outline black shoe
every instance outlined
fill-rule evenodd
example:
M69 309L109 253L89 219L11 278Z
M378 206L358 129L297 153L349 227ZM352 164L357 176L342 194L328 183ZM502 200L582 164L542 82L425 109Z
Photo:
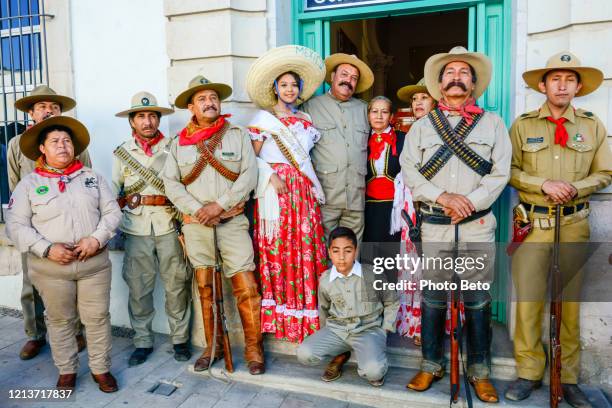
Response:
M530 380L519 378L511 383L507 389L505 393L505 398L514 401L518 401L523 400L529 397L533 390L540 388L542 384L542 380Z
M176 344L173 346L174 352L174 359L177 361L188 361L191 357L192 355L189 349L188 343L182 343L180 344Z
M135 350L130 357L128 363L129 366L135 366L144 363L149 355L153 352L153 348L136 348Z
M572 406L576 408L588 408L592 407L586 396L576 384L562 384L563 396L566 402Z

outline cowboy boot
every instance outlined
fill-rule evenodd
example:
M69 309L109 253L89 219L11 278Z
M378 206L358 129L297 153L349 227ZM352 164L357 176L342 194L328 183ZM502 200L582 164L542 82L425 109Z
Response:
M433 382L441 379L444 375L444 332L446 317L446 305L433 306L424 301L421 304L422 315L421 320L421 344L422 354L424 362L421 369L410 381L405 387L420 392L425 391L430 388ZM438 369L433 369L429 370L429 367L434 365L442 366Z
M470 382L474 388L477 396L481 401L491 403L497 403L499 398L496 390L488 378L490 361L491 325L491 305L489 303L480 308L471 308L466 303L466 318L468 361L468 371L470 375Z
M235 297L243 328L245 340L245 359L247 362L250 374L254 375L263 374L265 371L260 317L261 307L261 299L253 271L245 271L238 273L231 278L233 293Z
M198 372L208 370L211 361L213 338L216 338L215 355L213 359L213 363L221 358L223 353L222 342L222 338L219 334L219 329L216 336L213 335L214 329L214 316L212 307L214 301L212 284L214 271L213 267L205 267L194 270L200 296L204 333L206 341L206 347L203 353L196 361L194 367L194 371ZM218 328L221 323L218 316Z

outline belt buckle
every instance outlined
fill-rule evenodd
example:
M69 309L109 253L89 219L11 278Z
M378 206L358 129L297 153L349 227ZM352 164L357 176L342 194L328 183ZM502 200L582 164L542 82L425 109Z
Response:
M550 216L555 216L555 211L556 207L548 206L548 211L547 215ZM562 213L563 213L562 209L561 212ZM560 208L562 208L561 206Z
M130 209L134 209L138 207L140 205L141 201L141 197L140 193L136 193L131 195L130 195L127 200L127 205Z

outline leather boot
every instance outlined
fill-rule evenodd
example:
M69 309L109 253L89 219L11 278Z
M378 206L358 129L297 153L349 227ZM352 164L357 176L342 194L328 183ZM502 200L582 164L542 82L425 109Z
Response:
M72 373L68 374L61 374L58 379L56 386L56 388L61 389L70 389L74 390L74 389L76 385L77 374L75 373Z
M217 336L213 336L214 326L214 316L212 306L214 301L212 283L214 270L211 266L204 268L199 268L195 270L195 277L197 282L201 305L204 333L206 341L206 348L202 354L195 363L194 370L198 372L208 370L210 364L212 351L213 338L216 338L215 356L212 363L222 358L223 351L222 342L222 337L219 335L221 326L220 320L218 319L218 328Z
M95 374L91 373L93 380L98 384L100 391L107 393L112 393L118 391L118 387L115 377L109 372L101 374Z
M423 371L419 371L410 381L406 386L406 388L421 392L425 391L430 388L433 382L441 379L444 375L444 371L442 370L437 373L431 373Z
M472 377L469 381L474 388L476 395L481 401L489 403L495 403L499 402L499 398L497 392L495 388L489 379L480 379Z
M470 374L481 378L488 376L491 355L490 350L492 334L491 317L491 306L490 303L479 309L472 309L466 306L465 313L465 332L467 336L466 342L467 344L467 360L468 368L476 364L481 367L486 367L486 373L482 372Z
M421 345L423 360L438 364L443 367L445 366L444 355L444 334L446 318L446 307L437 307L429 305L424 300L421 304L422 315L421 320Z
M345 363L350 359L351 354L350 350L333 358L326 368L325 372L321 377L322 380L326 382L331 382L336 380L340 378L342 374L342 368Z
M259 293L254 273L251 271L244 271L236 274L231 278L233 293L235 297L243 328L245 341L245 359L247 362L250 374L254 375L263 374L265 371L260 317L261 307L261 297Z
M30 340L25 343L21 350L19 355L20 359L24 360L28 360L33 358L37 356L40 352L43 347L47 344L44 338L40 340Z

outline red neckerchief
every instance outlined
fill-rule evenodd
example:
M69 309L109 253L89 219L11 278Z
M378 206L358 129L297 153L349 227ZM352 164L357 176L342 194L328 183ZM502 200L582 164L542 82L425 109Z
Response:
M179 145L182 146L192 145L196 144L202 140L207 140L224 127L226 121L225 118L232 116L229 114L222 114L210 127L203 127L197 124L197 122L194 116L183 130L179 134Z
M368 145L370 149L369 160L378 160L380 156L385 149L385 142L391 146L393 155L397 156L396 144L397 138L395 132L392 127L389 132L378 134L374 132L370 137Z
M132 134L138 146L142 147L141 148L148 157L153 157L152 147L161 141L165 137L159 129L157 133L153 138L145 138L138 135L134 130Z
M457 112L465 119L468 126L473 123L473 114L481 114L485 111L476 105L476 101L473 97L469 97L460 107L452 107L448 105L443 97L438 103L438 108L442 111Z
M563 147L566 147L569 136L567 130L564 125L568 118L562 117L556 120L551 116L545 118L556 125L555 132L555 144L559 144Z
M66 188L66 182L69 181L68 176L73 173L83 168L83 164L76 158L69 166L62 170L51 169L47 166L45 162L44 155L41 155L36 162L36 166L34 171L38 174L45 177L54 178L59 178L58 184L59 190L62 194Z

